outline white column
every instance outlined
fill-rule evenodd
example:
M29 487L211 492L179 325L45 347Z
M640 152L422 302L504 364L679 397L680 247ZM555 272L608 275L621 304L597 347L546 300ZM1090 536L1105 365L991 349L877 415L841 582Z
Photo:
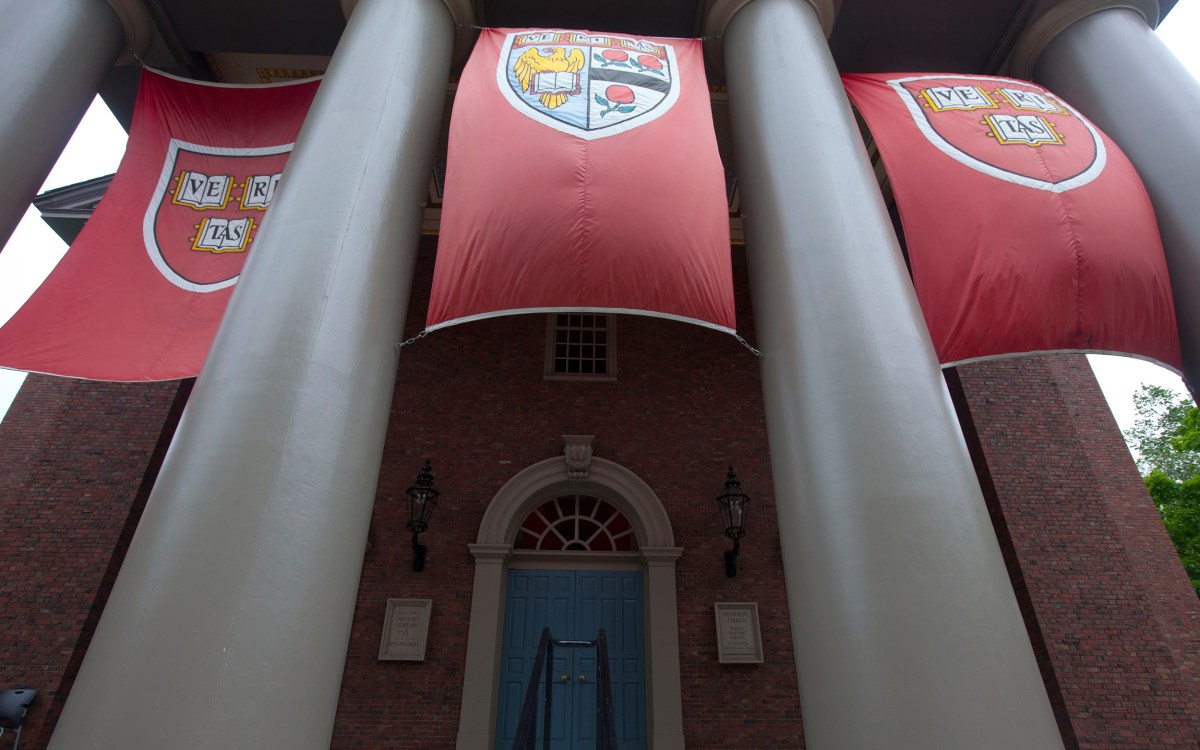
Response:
M57 749L194 750L215 748L282 749L326 748L330 741L393 389L399 341L407 307L421 216L443 105L454 36L452 18L440 0L359 0L303 128L266 224L245 269L179 428L50 746Z
M1200 385L1200 293L1196 292L1200 273L1200 212L1196 209L1200 190L1200 85L1163 44L1149 25L1157 19L1156 9L1146 8L1139 12L1120 6L1093 13L1064 26L1034 59L1033 77L1082 112L1118 143L1138 170L1155 207L1171 279L1180 333L1185 376L1194 394ZM1024 48L1036 43L1036 33L1028 35ZM1143 12L1152 15L1149 24Z
M0 70L4 70L4 85L0 87L0 197L0 248L6 243L93 99L103 77L112 67L126 41L121 21L105 0L0 0Z
M723 35L737 167L746 215L747 253L754 304L782 551L807 745L812 750L1061 750L1063 745L969 458L883 202L815 10L806 0L752 0L735 13Z

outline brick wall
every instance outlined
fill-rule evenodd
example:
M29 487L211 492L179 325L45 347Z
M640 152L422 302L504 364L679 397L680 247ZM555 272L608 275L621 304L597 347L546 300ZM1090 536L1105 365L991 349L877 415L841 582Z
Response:
M781 571L757 361L730 337L694 326L627 316L618 321L619 379L613 383L548 382L541 379L545 321L538 315L477 322L436 333L403 351L332 747L451 748L456 737L474 564L468 550L489 500L519 469L562 452L561 434L595 434L597 456L618 462L645 479L663 501L684 554L677 567L682 689L686 743L695 748L803 748L801 715ZM949 378L1065 739L1071 748L1196 748L1200 611L1083 358L1059 356L967 366ZM11 572L0 585L0 682L40 689L22 745L43 748L77 669L189 387L176 384L101 384L32 376L0 429L0 554ZM388 597L432 598L435 604L425 663L376 661L385 602ZM711 604L730 600L758 601L767 662L762 665L719 665ZM425 540L430 549L426 571L412 573L403 494L425 457L432 459L443 498ZM731 461L755 502L736 580L724 576L721 553L727 548L714 502ZM420 262L407 336L423 321L431 258ZM753 332L743 272L736 273L741 330Z
M1021 603L1069 748L1173 748L1193 750L1200 746L1200 607L1083 355L1057 355L961 366L950 381L972 447Z
M528 465L562 454L562 434L595 434L595 456L618 462L646 481L662 501L672 522L676 545L685 548L677 569L682 693L686 743L695 748L800 748L803 744L798 692L783 583L756 358L728 335L680 323L628 316L618 320L619 379L615 382L548 382L543 380L545 317L532 315L470 323L435 333L402 351L369 548L363 572L332 747L451 748L457 736L474 563L466 545L474 541L486 506L503 484ZM434 604L425 663L376 661L386 603L388 597L431 598ZM717 660L713 602L757 600L767 661L761 665L720 665ZM442 496L428 534L422 537L429 550L425 572L413 573L404 493L426 457L431 459ZM753 503L750 533L742 546L737 579L725 577L722 551L729 548L714 498L722 491L727 463L734 464ZM416 334L424 317L431 262L423 258L408 319L408 336ZM752 330L744 274L738 273L740 329Z
M36 750L45 746L85 651L146 498L190 383L121 384L102 383L29 375L0 429L0 571L0 686L33 688L39 691L22 734L20 747Z

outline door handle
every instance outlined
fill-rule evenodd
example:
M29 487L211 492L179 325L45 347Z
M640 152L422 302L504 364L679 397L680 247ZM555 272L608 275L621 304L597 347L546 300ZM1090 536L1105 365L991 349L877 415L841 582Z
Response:
M565 683L569 682L569 676L563 673L560 677L560 682Z
M579 682L582 683L586 682L586 675L580 674L578 677Z

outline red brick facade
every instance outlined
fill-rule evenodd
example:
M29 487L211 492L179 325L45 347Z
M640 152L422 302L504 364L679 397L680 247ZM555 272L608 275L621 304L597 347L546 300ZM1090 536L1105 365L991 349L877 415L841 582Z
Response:
M458 727L474 561L466 546L475 541L487 503L514 474L533 463L562 454L563 434L595 434L595 455L621 464L653 487L671 519L676 545L685 549L676 569L685 743L696 748L803 748L799 700L783 582L756 358L728 335L679 323L627 316L619 318L617 333L619 376L616 382L567 382L543 380L545 318L523 315L462 325L433 334L403 351L343 686L333 747L453 747ZM431 598L434 606L425 663L376 661L386 601L390 597ZM720 665L717 658L713 602L757 600L767 661L761 665ZM413 573L404 493L426 457L432 459L442 497L424 541L429 547L426 571ZM722 491L727 463L733 463L753 501L750 533L742 545L737 578L725 577L723 551L729 548L714 498ZM430 261L423 258L408 318L408 336L415 335L423 323ZM752 330L744 278L739 275L740 329Z
M1195 750L1200 742L1200 607L1083 355L1057 355L958 367L958 407L977 458L986 460L986 474L981 477L1017 589L1069 748L1168 748Z
M30 687L39 691L22 733L21 748L44 748L65 700L131 538L192 381L148 384L100 383L30 375L0 427L0 587L0 687Z
M490 499L520 469L562 453L563 434L594 434L596 456L616 462L641 477L662 500L682 552L676 574L685 743L692 748L801 748L803 729L784 590L757 360L729 336L685 324L625 316L617 324L619 376L615 382L550 382L542 379L545 321L537 315L469 323L433 334L403 350L334 734L333 748L452 748L457 735L474 564L469 552ZM1061 356L962 367L949 378L1069 748L1196 748L1200 612L1089 370L1081 358ZM32 378L0 429L0 531L8 575L0 590L0 681L40 689L21 747L43 748L88 639L181 407L179 384L124 385ZM376 660L388 597L430 598L434 608L424 663ZM718 664L713 602L756 600L767 659L761 666ZM732 462L754 502L736 579L724 576L722 553L727 547L714 499ZM413 573L404 494L425 458L432 459L442 499L423 540L429 547L425 572ZM423 322L431 259L422 257L408 317L408 336ZM743 271L737 273L741 330L754 331Z

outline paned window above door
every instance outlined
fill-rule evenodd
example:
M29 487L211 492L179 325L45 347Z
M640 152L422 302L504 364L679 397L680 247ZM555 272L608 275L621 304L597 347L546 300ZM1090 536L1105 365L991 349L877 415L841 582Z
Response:
M616 379L617 370L616 366L615 315L594 313L561 313L547 315L546 353L544 378L548 380L587 380L610 381Z
M636 538L628 519L613 505L596 497L585 495L567 495L554 498L541 504L526 517L517 534L513 546L518 550L579 551L595 552L602 551L634 551L638 549Z

